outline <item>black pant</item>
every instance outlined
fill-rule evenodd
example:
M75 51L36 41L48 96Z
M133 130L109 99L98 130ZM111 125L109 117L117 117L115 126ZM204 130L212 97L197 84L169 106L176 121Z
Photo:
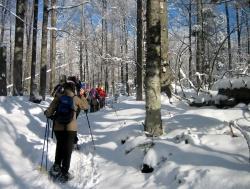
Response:
M74 140L76 135L76 131L55 131L55 135L57 140L55 158L55 164L57 164L63 168L61 169L67 173L70 167L70 164L71 156L73 148Z

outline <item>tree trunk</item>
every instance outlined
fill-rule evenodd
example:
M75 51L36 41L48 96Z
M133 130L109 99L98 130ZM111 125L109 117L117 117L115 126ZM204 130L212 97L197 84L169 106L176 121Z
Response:
M127 59L128 55L128 33L126 23L126 19L124 16L123 21L123 28L125 48L125 62L126 60L125 65L125 76L126 88L126 92L129 97L130 94L129 83L128 79L129 81L128 61L128 57Z
M54 88L55 84L55 74L56 56L56 31L54 30L52 30L50 34L51 39L50 42L50 74L50 94L51 94ZM51 11L51 27L54 28L56 27L56 11L57 10L53 9ZM51 7L56 7L57 2L56 1L58 0L51 0Z
M47 76L46 71L47 73L47 36L48 32L47 28L48 22L48 0L44 0L43 11L43 18L42 31L41 54L40 71L40 95L41 95L43 100L45 100L46 90L46 86Z
M86 40L84 47L85 45L85 63L84 70L85 68L84 75L84 81L89 82L89 60L88 49L88 45Z
M106 16L107 12L107 0L105 0L105 7L104 5L105 17L104 23L105 31L105 56L104 55L105 59L104 61L105 65L105 90L108 94L109 90L109 70L108 66L109 68L108 62L106 58L107 58L108 48L108 28Z
M240 13L238 5L236 3L236 25L237 31L236 29L237 33L237 37L238 51L238 60L240 64L242 60L241 53L241 34L240 19L240 15L239 15Z
M34 91L36 87L37 86L35 82L36 66L36 53L37 35L37 30L38 12L38 0L35 0L34 3L34 13L33 30L32 47L32 57L31 68L31 72L30 89L30 100L33 100L35 97L35 93L37 93L37 91Z
M0 32L0 43L3 43L4 35L5 27L4 29L6 21L7 9L6 9L2 7L0 8L1 12L1 17ZM5 0L1 2L5 7L7 7L7 3L10 3L10 1L7 1Z
M137 92L136 93L136 100L138 101L142 101L143 99L143 83L142 78L143 64L143 53L142 55L143 49L143 34L142 17L142 0L137 0L137 60L136 69L137 71L136 82L137 80L136 85L137 85L136 88Z
M83 81L83 18L84 14L83 13L84 9L82 4L81 16L80 21L80 33L79 48L80 48L79 53L80 54L79 59L79 68L80 76L80 80Z
M9 58L9 65L8 78L8 82L6 83L11 84L12 82L13 74L12 70L13 72L13 58L12 53L13 55L12 51L13 52L12 35L12 20L10 17L10 23L9 38L9 45L10 43L9 50L10 55ZM9 94L9 91L8 92Z
M228 8L228 4L229 3L225 2L225 6L226 18L227 32L228 40L227 38L228 46L228 61L229 59L228 65L228 69L231 70L232 70L232 59L231 44L230 29L230 21Z
M25 5L24 0L18 0L16 4L16 14L19 18L16 17L15 39L14 56L13 78L13 95L16 96L23 95L22 81L23 81L22 75L23 71L23 48L24 28L24 24L23 20L24 20L25 9ZM21 18L22 20L19 19Z
M0 96L7 96L7 88L6 75L7 77L6 62L7 52L6 47L0 47Z
M105 70L104 69L106 61L106 54L104 45L106 37L105 38L106 34L106 23L107 25L106 20L106 16L107 6L107 2L106 0L102 0L102 42L101 57L102 55L101 60L101 67L100 80L98 85L99 85L103 86L104 82L102 81L104 80L103 75L104 75L103 73Z
M29 92L30 80L26 78L30 77L30 70L32 58L32 32L33 14L33 4L31 4L31 6L29 1L25 1L25 5L26 9L25 14L25 29L26 43L25 45L26 49L24 62L23 71L24 71L23 76L24 80L23 84L23 88Z
M123 34L122 35L123 31L122 33L123 28L123 24L121 27L120 42L120 53L122 58L120 66L120 80L123 85L125 84L124 77L124 62L123 64L124 58L124 53Z
M197 2L197 24L199 28L197 32L197 37L196 42L197 40L196 55L196 72L201 73L202 63L202 54L203 56L202 47L202 0L196 0ZM198 76L197 77L197 85L199 88L201 83Z
M170 90L171 93L170 87L171 83L173 80L173 78L169 63L168 62L168 27L167 29L168 22L168 18L166 13L167 11L167 5L166 0L160 0L160 13L161 31L161 69L160 73L161 79L161 91L167 92L163 89L167 89L168 93ZM169 97L171 96L171 94L167 93Z
M88 44L87 39L88 37L86 23L85 17L84 16L83 21L84 36L85 40L84 44L85 50L85 59L84 74L84 81L88 83L89 81L89 59Z
M161 29L161 62L162 66L167 66L168 62L168 36L167 25L168 21L166 13L167 6L166 5L166 0L160 0L160 13Z
M83 77L83 47L82 36L79 42L80 49L79 52L80 56L79 63L79 69L80 75L80 79L82 82L84 78Z
M111 38L111 46L109 50L110 50L110 53L112 57L113 57L115 53L114 48L115 50L115 43L114 28L114 22L112 21L111 25L112 30L111 33L112 31ZM111 85L112 91L112 96L114 96L115 92L115 74L111 74L111 83L112 87ZM115 73L115 67L113 63L114 63L112 60L112 64L111 67L112 65L111 71L112 69L111 73Z
M248 71L249 69L248 73L250 73L250 24L249 19L250 19L249 15L246 15L246 18L247 22L246 20L247 27L246 25L247 29L247 48L248 60L247 58L248 62ZM250 2L249 5L250 7Z
M147 21L147 28L146 37L147 41L146 66L145 86L146 88L145 92L146 100L146 110L145 127L145 131L149 132L151 135L156 136L163 134L161 116L161 110L160 79L161 56L160 52L161 48L161 31L160 14L159 16L160 8L160 0L148 0L146 17Z
M192 52L192 0L190 0L189 5L189 10L188 8L189 14L188 12L189 17L188 15L189 33L189 38L188 36L189 40L189 65L188 63L189 70L189 74L188 76L189 80L193 81L192 80L192 55L193 57Z

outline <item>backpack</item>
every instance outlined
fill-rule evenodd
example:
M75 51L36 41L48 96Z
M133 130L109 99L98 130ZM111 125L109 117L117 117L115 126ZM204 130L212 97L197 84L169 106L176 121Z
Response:
M75 109L74 108L74 104L73 97L64 95L59 98L59 103L57 107L56 114L56 118L55 120L60 124L66 125L72 121L74 116Z

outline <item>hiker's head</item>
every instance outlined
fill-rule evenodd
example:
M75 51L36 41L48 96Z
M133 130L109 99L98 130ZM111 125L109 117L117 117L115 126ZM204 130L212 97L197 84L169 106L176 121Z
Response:
M69 90L73 92L74 94L75 92L75 83L73 81L69 80L67 80L66 84L65 82L63 86L65 90Z
M76 84L78 81L76 76L69 76L67 80L72 81Z

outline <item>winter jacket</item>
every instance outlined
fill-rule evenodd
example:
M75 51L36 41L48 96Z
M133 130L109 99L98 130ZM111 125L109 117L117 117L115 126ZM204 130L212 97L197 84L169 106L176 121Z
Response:
M96 89L98 93L101 98L105 98L106 96L106 95L105 91L101 88L96 88Z
M72 120L68 125L67 123L66 127L60 124L55 120L54 129L56 131L64 130L66 128L67 131L77 131L77 127L76 112L78 108L82 110L87 110L88 108L88 103L85 97L83 97L79 98L78 96L74 95L74 93L73 92L69 90L65 90L63 95L65 95L73 97L73 98L75 109L74 115ZM57 108L59 102L59 98L61 97L56 96L53 100L48 108L45 112L46 117L50 117L53 116Z

